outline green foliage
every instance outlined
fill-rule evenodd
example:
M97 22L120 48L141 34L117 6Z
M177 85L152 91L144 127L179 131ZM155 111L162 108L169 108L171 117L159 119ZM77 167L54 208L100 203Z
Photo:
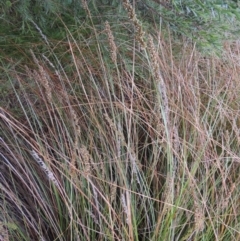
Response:
M219 0L210 0L206 1L194 0L173 0L168 2L157 0L137 0L134 5L137 15L141 20L144 25L148 26L153 24L157 26L160 22L164 26L170 27L176 38L180 36L185 36L197 43L199 48L207 51L221 48L223 40L237 37L239 30L240 10L237 2L230 0L223 1ZM71 30L71 26L79 26L88 19L86 12L83 8L81 1L75 0L48 0L36 1L32 0L14 1L6 0L0 2L0 7L1 21L5 22L0 27L1 36L0 37L0 44L4 47L9 48L6 43L16 44L30 42L39 42L39 34L33 23L35 23L48 38L61 40L66 36L63 23ZM122 5L122 1L118 0L111 1L105 0L92 0L87 3L92 16L92 21L97 24L101 24L106 20L112 21L116 18L120 21L126 17L126 12Z
M240 9L237 3L233 1L209 0L205 1L195 0L173 0L168 2L155 0L147 0L145 1L140 1L141 4L138 8L140 12L144 16L157 22L161 21L169 26L172 31L178 36L186 36L194 42L196 42L201 49L206 50L219 49L222 45L222 41L231 38L236 38L239 30Z

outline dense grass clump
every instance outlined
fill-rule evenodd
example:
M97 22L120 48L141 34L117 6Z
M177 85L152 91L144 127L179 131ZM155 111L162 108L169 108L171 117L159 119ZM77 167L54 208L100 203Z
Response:
M57 43L46 37L39 27L39 34L43 39L45 47L38 48L33 44L26 52L28 63L14 65L9 58L9 65L4 64L0 67L6 72L0 78L2 95L0 112L0 240L133 240L240 240L240 225L239 174L240 168L239 133L240 121L239 42L226 42L221 57L203 55L197 51L194 44L185 39L177 42L167 30L160 30L154 23L151 28L151 34L145 32L131 5L126 0L123 6L129 16L121 23L112 21L95 24L86 4L85 9L88 19L74 34L66 27L66 37Z

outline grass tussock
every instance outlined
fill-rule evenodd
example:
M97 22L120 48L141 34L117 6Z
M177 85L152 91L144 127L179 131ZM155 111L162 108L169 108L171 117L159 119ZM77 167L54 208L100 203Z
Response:
M202 56L188 41L183 41L181 48L173 43L171 36L163 37L158 29L150 35L143 33L140 24L128 1L124 1L124 6L128 12L130 21L121 27L130 29L118 34L113 31L117 26L108 22L103 23L102 30L93 27L91 37L86 41L74 38L70 32L64 44L65 56L59 56L49 41L47 45L47 54L30 51L32 63L21 67L21 71L13 69L7 73L11 88L8 102L5 100L0 108L0 191L1 209L0 220L1 240L180 240L240 240L239 163L240 92L239 71L239 43L226 44L222 58ZM136 28L135 35L130 33L131 27Z

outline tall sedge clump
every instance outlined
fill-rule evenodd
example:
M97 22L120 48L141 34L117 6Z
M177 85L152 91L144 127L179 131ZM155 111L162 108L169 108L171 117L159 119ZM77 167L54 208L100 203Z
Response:
M70 112L72 119L74 131L74 138L73 153L70 164L70 172L73 179L76 177L76 160L80 150L79 149L79 140L81 133L81 131L80 126L78 122L78 118L76 113L74 109L70 106Z
M234 183L232 183L230 187L225 196L225 197L220 204L222 210L224 210L228 207L229 203L229 200L230 202L232 195L233 197L233 192L234 192L236 188L236 184Z
M149 42L148 40L149 45L148 49L150 54L152 64L154 81L156 82L157 91L158 91L160 97L159 104L159 109L163 110L161 111L164 118L164 124L166 128L168 124L169 114L169 110L167 94L167 89L160 71L159 66L158 57L157 52L155 48L152 36L149 35Z
M86 147L87 146L82 145L79 149L79 153L81 157L81 158L84 168L83 172L86 177L88 178L91 173L91 168L92 158L89 152Z
M140 22L137 17L135 11L133 7L129 1L130 0L123 0L123 6L128 13L128 16L132 23L133 23L135 30L135 35L136 39L140 44L140 46L144 49L146 48L146 44L144 40L144 38L145 32L144 32Z
M198 194L198 190L196 190L197 185L192 179L191 175L189 175L189 179L191 193L193 197L194 217L194 226L196 233L203 231L203 230L205 226L205 210L204 203L201 203L199 199L200 199Z
M172 170L172 166L176 166L175 160L170 152L170 145L171 143L169 134L171 129L172 129L171 124L169 118L169 106L167 92L167 88L163 78L162 75L160 68L159 57L153 41L153 39L151 35L149 35L148 44L148 49L147 47L150 57L150 61L152 72L153 81L153 85L155 85L156 91L156 99L155 112L156 118L157 124L156 122L157 141L163 148L163 152L169 151L167 152L171 155L167 155L168 159L169 170L168 171ZM172 189L173 187L173 183L175 182L172 182ZM170 179L173 177L169 177ZM173 175L172 171L171 172Z
M54 174L47 165L46 165L41 157L40 158L38 154L34 149L33 151L32 149L31 154L35 161L36 161L46 174L49 180L53 183L58 187L59 185L57 179L56 179Z
M88 17L92 18L91 17L91 14L89 8L88 9L88 4L86 0L82 0L82 2L81 0L83 8L87 13Z
M111 129L115 131L116 134L119 141L120 141L121 145L127 148L129 158L132 165L133 171L133 172L136 176L137 180L137 182L139 182L137 174L137 170L140 170L141 168L141 164L137 158L135 153L134 152L130 146L126 143L125 138L121 130L119 130L108 115L109 114L104 114L104 116Z
M49 80L50 78L47 73L43 68L41 64L40 64L32 50L30 50L32 56L35 64L36 64L39 69L39 73L38 74L35 70L34 72L34 76L35 74L36 79L41 80L41 83L45 89L47 100L50 102L48 103L52 103L52 93L51 88L49 84Z
M128 191L126 191L126 198L124 194L121 195L121 202L123 209L124 214L126 218L126 220L125 218L127 225L128 223L129 231L129 240L133 241L134 239L133 231L132 226L131 208L131 202L130 195Z
M108 21L106 21L105 24L105 30L108 36L108 40L110 49L110 53L111 59L115 64L117 60L117 49L116 45L114 41L114 37L112 32Z

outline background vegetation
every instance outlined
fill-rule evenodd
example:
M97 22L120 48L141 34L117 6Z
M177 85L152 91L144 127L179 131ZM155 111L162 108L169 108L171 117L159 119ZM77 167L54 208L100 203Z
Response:
M70 1L25 1L1 1L1 23L0 122L0 240L182 240L240 240L239 160L239 109L239 70L240 47L238 39L239 15L238 1L160 1L156 0L136 1Z

